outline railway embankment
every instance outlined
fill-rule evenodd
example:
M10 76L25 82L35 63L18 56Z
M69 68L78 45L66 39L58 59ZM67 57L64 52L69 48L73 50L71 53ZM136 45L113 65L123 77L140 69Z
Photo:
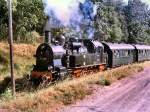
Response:
M78 101L82 100L87 97L91 96L94 92L97 86L101 88L106 88L104 87L109 86L115 82L116 82L123 79L128 76L135 75L139 72L143 71L146 67L150 65L150 63L149 62L146 62L142 63L138 63L124 66L116 68L95 74L85 74L85 76L75 79L69 80L71 79L67 79L56 84L45 88L40 88L35 90L31 88L30 87L30 92L28 88L21 89L21 90L17 92L17 96L15 100L11 98L10 89L6 89L6 90L2 95L1 93L0 102L0 108L6 111L19 111L44 112L42 111L55 112L53 111L59 112L59 108L64 106L73 104Z
M25 44L19 44L15 43L13 47L14 56L14 60L15 76L18 77L16 78L21 77L26 73L30 72L30 71L32 68L32 66L35 62L35 60L33 56L35 53L37 45ZM3 78L9 76L9 46L8 44L4 42L0 42L0 80L1 80L5 79Z

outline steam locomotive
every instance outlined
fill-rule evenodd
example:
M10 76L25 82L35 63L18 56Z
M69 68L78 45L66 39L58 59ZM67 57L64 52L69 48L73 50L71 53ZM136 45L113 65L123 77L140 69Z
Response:
M88 39L81 39L73 38L65 39L61 37L59 39L55 40L51 38L51 34L50 31L46 31L45 34L45 43L43 43L38 47L35 55L36 61L36 65L34 65L33 69L31 72L30 78L33 82L38 83L43 81L48 82L50 82L66 78L68 76L75 77L79 77L82 75L105 70L106 68L110 68L123 65L141 61L150 60L150 46L146 45L138 45L122 44L112 43L100 42L96 40Z

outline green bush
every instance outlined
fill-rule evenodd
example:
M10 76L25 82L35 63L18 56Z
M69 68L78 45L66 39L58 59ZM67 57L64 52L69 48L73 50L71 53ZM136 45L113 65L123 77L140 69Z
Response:
M111 81L107 79L101 79L101 80L96 82L96 84L100 85L107 86L111 85Z
M12 93L11 89L7 88L4 93L0 95L0 99L3 100L7 100L5 101L12 99L13 97L12 98Z

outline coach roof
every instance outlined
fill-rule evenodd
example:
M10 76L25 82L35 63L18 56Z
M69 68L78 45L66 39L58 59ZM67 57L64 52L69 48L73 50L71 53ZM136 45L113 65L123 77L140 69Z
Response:
M142 49L149 50L150 50L150 46L146 45L134 45L137 49L142 50Z
M122 44L114 43L105 43L110 49L115 49L113 50L117 49L117 50L121 49L119 50L124 49L131 49L131 50L136 48L134 46L129 44L125 44L121 43Z

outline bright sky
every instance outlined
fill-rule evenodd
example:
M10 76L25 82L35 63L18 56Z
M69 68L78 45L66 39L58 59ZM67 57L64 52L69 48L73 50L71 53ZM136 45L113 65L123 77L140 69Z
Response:
M150 6L150 0L142 0L140 1L144 2ZM128 0L123 0L126 2L128 2Z

